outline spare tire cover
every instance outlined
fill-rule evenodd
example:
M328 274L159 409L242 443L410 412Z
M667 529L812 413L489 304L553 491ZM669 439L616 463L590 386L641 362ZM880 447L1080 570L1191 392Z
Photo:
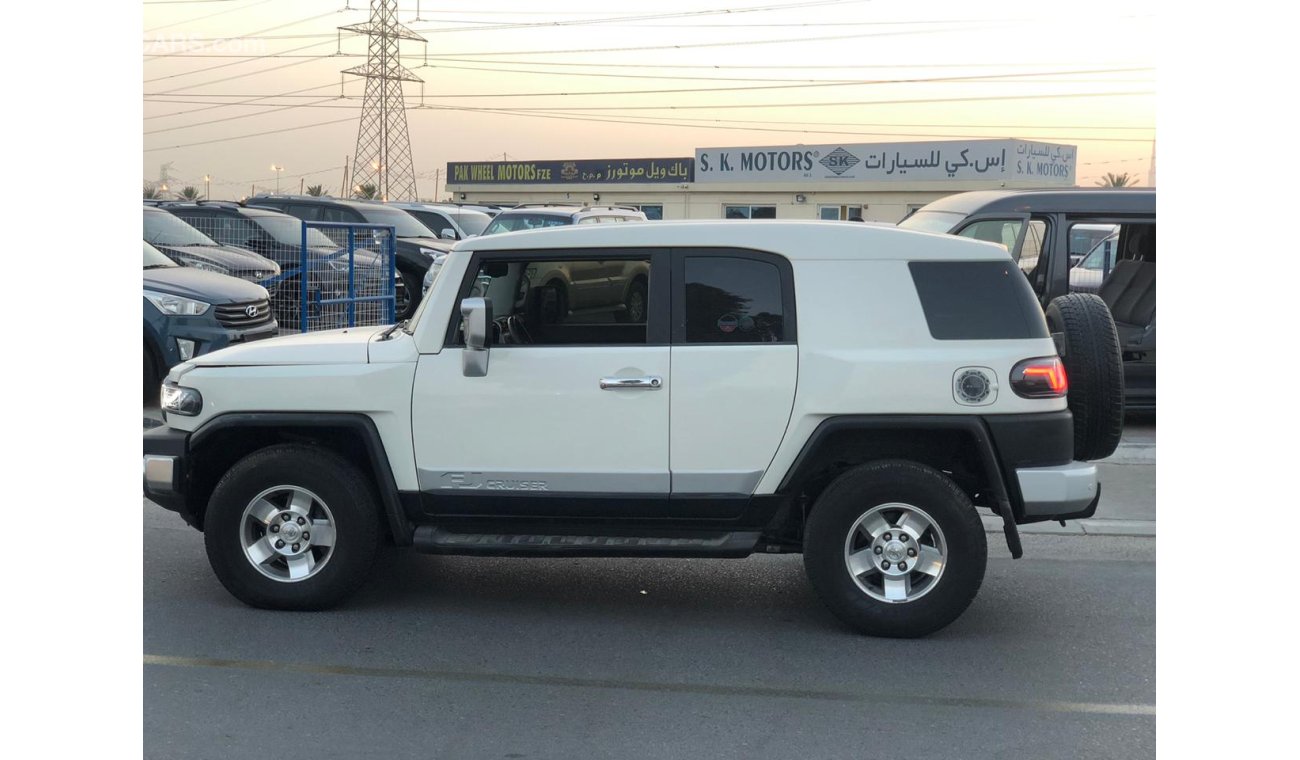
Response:
M1095 294L1073 293L1053 299L1044 312L1052 333L1063 333L1062 357L1068 377L1068 405L1073 415L1075 459L1087 461L1109 457L1118 446L1123 426L1123 366L1115 323L1105 302Z

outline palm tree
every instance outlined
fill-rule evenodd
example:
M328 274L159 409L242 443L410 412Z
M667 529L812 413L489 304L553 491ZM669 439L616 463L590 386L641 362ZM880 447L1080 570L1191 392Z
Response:
M1120 173L1118 174L1107 172L1104 177L1096 182L1096 186L1116 188L1123 188L1138 184L1138 176L1127 173Z
M306 191L308 195L318 197L328 195L328 190L324 189L322 185L317 184L315 185L307 186Z
M196 201L202 196L195 186L186 186L180 191L179 196L180 199L188 201Z
M158 200L164 197L163 191L156 185L152 183L146 182L143 185L143 199L148 200Z
M354 194L354 197L362 199L378 199L378 190L376 185L372 184L364 184L356 187Z

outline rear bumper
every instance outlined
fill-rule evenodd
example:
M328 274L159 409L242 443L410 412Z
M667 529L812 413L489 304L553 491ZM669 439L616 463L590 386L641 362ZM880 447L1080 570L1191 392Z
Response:
M1100 499L1100 487L1097 475L1097 466L1091 463L1075 461L1067 464L1053 466L1017 468L1016 477L1023 501L1023 509L1026 517L1032 519L1080 519L1092 516Z

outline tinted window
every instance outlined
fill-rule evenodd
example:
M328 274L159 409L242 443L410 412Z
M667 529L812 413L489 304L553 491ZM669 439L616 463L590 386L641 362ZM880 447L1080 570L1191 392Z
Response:
M206 246L217 246L216 242L178 217L164 211L145 210L143 217L143 239L156 245L187 246L191 245Z
M911 262L909 266L932 337L942 340L1021 339L1049 337L1041 309L1026 279L1011 262L987 261L963 261L959 262Z
M484 230L483 235L567 225L572 223L572 218L568 215L541 214L535 213L519 213L517 214L503 214L496 217Z
M964 218L963 214L953 212L931 211L919 211L912 214L899 223L899 227L925 232L940 233L947 233L951 230Z
M461 211L453 215L466 235L480 235L492 219L485 213L472 211Z
M736 343L779 342L785 340L784 317L780 272L777 266L771 263L749 259L726 257L689 257L684 260L685 304L685 338L687 343Z
M493 343L500 345L619 345L646 343L649 312L650 258L640 257L602 260L594 258L563 261L502 261L498 259L483 263L461 297L486 297L492 301L495 324Z

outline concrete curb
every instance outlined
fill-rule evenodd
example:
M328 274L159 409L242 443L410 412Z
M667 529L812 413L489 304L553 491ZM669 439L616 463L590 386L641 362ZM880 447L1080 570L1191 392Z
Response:
M1019 526L1019 533L1027 535L1041 534L1048 535L1156 537L1156 522L1145 520L1095 519L1068 521L1064 527L1057 522L1043 522ZM1003 523L1000 517L983 515L981 519L987 533L1001 534L1003 530Z

